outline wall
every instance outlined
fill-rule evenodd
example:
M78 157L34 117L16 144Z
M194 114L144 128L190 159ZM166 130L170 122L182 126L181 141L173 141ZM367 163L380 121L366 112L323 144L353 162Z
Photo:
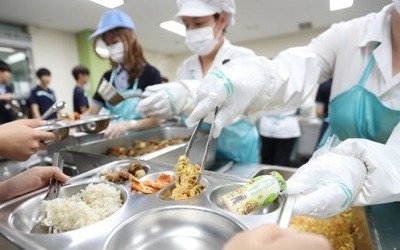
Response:
M41 67L46 67L52 72L52 80L50 86L55 92L58 99L66 101L67 106L65 109L66 112L73 112L73 107L72 94L74 86L74 80L70 70L79 63L77 46L75 39L75 34L57 31L56 30L46 29L34 26L30 26L28 29L32 39L33 66L35 71ZM35 84L37 83L37 79L35 79Z
M78 55L78 51L82 50L82 46L77 47L77 38L79 38L79 34L68 33L54 30L41 28L34 26L28 27L32 38L33 50L33 60L34 68L47 67L52 73L52 82L50 87L54 89L58 98L67 102L66 112L72 112L73 107L72 100L72 93L74 85L74 80L71 74L72 68L81 63L85 64ZM285 36L239 44L241 46L247 47L254 50L258 55L262 55L271 58L275 56L281 51L289 47L305 45L314 37L324 30L318 30L316 31L311 31ZM191 55L189 52L175 55L168 55L147 50L144 50L145 57L149 62L160 70L162 75L166 76L172 82L175 78L176 70L184 59ZM97 71L92 70L93 76L103 72L103 67L99 67ZM98 80L92 79L93 88L97 86ZM313 102L313 96L310 96L310 103Z

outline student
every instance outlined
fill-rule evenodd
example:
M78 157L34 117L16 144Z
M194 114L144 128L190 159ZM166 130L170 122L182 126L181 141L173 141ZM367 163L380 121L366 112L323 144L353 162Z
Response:
M232 44L225 36L227 28L233 25L236 8L234 0L211 0L207 1L197 0L177 0L178 12L176 15L184 24L186 28L186 44L193 54L182 62L177 72L176 82L147 87L144 94L148 97L140 101L138 108L144 115L151 117L166 117L176 115L187 115L190 113L196 91L201 81L210 69L221 64L227 59L234 59L242 56L255 55L252 50ZM222 162L231 161L237 163L259 163L259 136L256 127L250 122L244 119L241 119L225 128L217 141L217 151L216 160Z
M327 153L319 155L301 167L288 181L288 194L297 196L293 212L297 215L304 214L320 217L330 217L342 212L350 206L361 206L400 201L400 132L400 0L393 0L393 4L389 4L379 11L353 20L332 25L328 30L312 40L309 45L285 50L272 60L262 57L247 57L232 61L215 69L207 75L197 92L198 102L187 123L193 126L204 116L211 113L217 106L221 107L216 119L214 136L218 136L222 128L244 113L257 116L261 112L283 110L298 107L314 88L318 84L332 78L331 100L329 108L330 129L342 142Z
M8 85L12 76L12 74L11 67L5 62L1 60L0 61L0 124L3 124L12 121L16 119L16 117L11 108L11 104L10 103L13 99L13 91L10 85Z
M118 9L114 9L105 12L100 19L97 29L90 37L95 45L97 41L101 40L106 44L110 55L110 62L113 68L104 73L99 85L104 79L117 89L120 94L127 95L141 92L148 86L161 83L161 76L159 70L154 67L147 62L144 57L142 48L138 40L136 32L136 26L128 15L124 12ZM126 99L115 106L109 103L96 91L93 97L93 101L88 111L89 114L98 114L101 108L105 108L112 114L119 115L121 120L111 123L104 133L106 137L110 138L124 135L126 131L135 130L141 130L159 126L159 119L155 118L143 118L136 108L138 102L138 98L132 98Z
M30 119L23 119L4 124L0 126L0 156L14 160L22 161L26 160L39 149L46 146L40 142L50 140L58 140L57 136L53 133L44 131L37 130L34 128L42 126L45 124L43 121ZM60 181L63 182L67 181L69 177L62 173L62 171L57 167L34 167L6 180L0 182L0 202L37 189L47 184L50 178L55 178Z
M37 119L41 119L41 115L42 115L56 102L56 98L55 94L53 90L49 88L50 80L51 82L51 73L48 69L44 68L37 69L36 75L39 80L39 85L32 89L30 94L29 101L33 118ZM58 114L54 113L45 119L48 120L55 119Z
M72 74L76 82L76 83L73 94L73 98L74 112L81 114L87 111L89 107L89 104L88 99L83 88L88 82L89 80L89 75L90 73L87 67L79 65L79 66L74 67L72 71Z

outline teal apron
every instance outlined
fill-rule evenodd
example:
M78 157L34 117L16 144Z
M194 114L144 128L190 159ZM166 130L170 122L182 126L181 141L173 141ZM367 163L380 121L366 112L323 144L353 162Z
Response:
M129 98L125 100L114 106L107 102L105 106L109 110L111 114L114 114L119 115L119 120L132 120L141 119L143 118L141 114L137 111L137 106L139 101L138 98ZM138 92L138 78L136 78L132 89L128 89L123 91L119 91L120 94L126 95L136 93ZM110 83L112 84L114 80L115 74L115 70L113 70L110 79Z
M237 122L223 128L220 135L217 139L217 144L216 161L232 161L236 163L245 164L259 163L259 147L260 143L259 135L255 125L248 121L242 119ZM208 129L211 127L208 123L204 126L203 124L202 128Z
M363 138L382 143L386 143L395 126L400 122L400 111L391 109L383 105L376 95L364 88L365 83L375 63L374 55L371 55L367 65L357 85L353 86L350 90L344 92L333 99L329 105L329 117L330 125L319 144L320 147L325 143L328 137L334 134L337 135L340 140L344 140L348 138Z

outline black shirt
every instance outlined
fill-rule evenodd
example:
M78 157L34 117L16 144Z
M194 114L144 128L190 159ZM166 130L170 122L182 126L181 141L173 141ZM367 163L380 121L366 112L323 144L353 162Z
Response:
M0 124L3 124L8 122L13 121L17 118L11 108L11 104L9 101L1 100L0 103ZM11 86L5 84L1 84L0 89L0 94L13 93Z
M138 80L138 89L144 91L144 89L148 86L149 86L161 83L161 75L158 69L149 64L146 64L143 72L140 76ZM93 101L94 100L103 106L105 105L105 101L98 92L97 90L93 97ZM99 87L102 80L104 78L108 81L110 81L112 70L110 70L103 74L103 75L97 88ZM130 83L128 89L132 89L134 84ZM113 86L115 86L115 82L112 82Z
M329 104L330 98L330 96L332 81L331 79L327 81L319 85L319 86L316 97L316 103L320 103L324 104L324 117L328 117Z
M75 86L73 96L73 100L74 112L76 112L81 113L80 109L83 105L84 106L87 108L89 107L88 99L87 98L83 89L84 88L78 87L80 86Z
M47 90L43 89L39 84L38 86L31 90L31 95L30 93L29 101L30 105L34 104L38 104L40 113L42 115L55 103L56 99L56 97L54 91L49 88ZM58 116L56 115L58 114L54 113L47 118L45 119L48 120L54 119Z

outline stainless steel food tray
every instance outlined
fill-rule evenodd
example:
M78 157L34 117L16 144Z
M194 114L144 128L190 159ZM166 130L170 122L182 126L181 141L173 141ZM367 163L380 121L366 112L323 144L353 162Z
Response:
M127 136L110 139L104 139L96 141L68 147L64 150L72 152L78 152L96 155L103 158L106 157L110 157L114 160L121 159L117 157L104 155L107 149L116 146L122 147L131 146L134 141L139 140L147 141L156 136L162 140L167 139L171 139L179 137L184 138L190 138L193 131L193 129L182 127L164 127L160 128L136 132L127 135ZM187 142L170 146L141 156L133 157L134 158L144 160L153 160L160 163L173 165L176 163L178 156L183 154L186 146ZM199 163L200 165L203 156L208 133L206 130L200 130L190 152L190 158L193 163ZM209 150L205 164L205 169L208 169L212 167L215 161L216 153L216 140L211 140Z
M45 195L45 189L20 197L0 205L0 229L2 234L17 245L25 249L160 249L161 244L166 249L221 249L223 244L233 235L239 231L255 227L260 224L269 223L281 224L291 218L291 210L287 205L288 200L282 196L276 201L263 209L254 212L250 215L236 215L224 209L221 202L221 195L234 189L246 183L248 179L212 172L206 171L203 175L206 190L200 195L191 199L180 201L174 201L166 199L174 186L174 182L154 194L147 195L130 192L130 184L118 184L123 193L124 205L115 213L102 221L77 230L56 234L35 234L29 233L34 225L35 215L39 202ZM70 183L61 188L65 191L76 186L101 181L98 173L106 169L120 168L128 165L134 159L124 159L107 164L71 179ZM141 163L147 166L147 173L143 178L151 178L161 173L174 173L170 165L160 164L149 161ZM190 244L182 247L182 242Z

